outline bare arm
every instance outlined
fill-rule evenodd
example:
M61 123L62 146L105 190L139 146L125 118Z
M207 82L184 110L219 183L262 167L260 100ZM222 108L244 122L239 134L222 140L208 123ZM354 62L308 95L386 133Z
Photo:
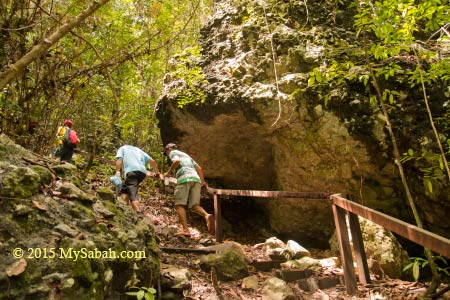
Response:
M201 184L204 185L206 185L206 182L204 178L204 174L202 168L198 165L196 163L195 168L201 180Z
M148 165L150 165L152 169L155 173L154 175L156 178L160 178L160 173L159 169L155 160L151 159L148 161ZM147 171L147 176L151 176L150 171Z
M122 166L123 160L124 159L121 158L117 159L115 163L116 165L116 176L117 174L118 172L120 177L120 173Z
M180 163L180 160L177 160L173 161L173 162L169 169L165 174L164 172L164 177L165 177L169 176L172 171L177 168Z
M150 166L151 166L153 171L157 173L160 173L159 169L155 160L151 159L149 161Z

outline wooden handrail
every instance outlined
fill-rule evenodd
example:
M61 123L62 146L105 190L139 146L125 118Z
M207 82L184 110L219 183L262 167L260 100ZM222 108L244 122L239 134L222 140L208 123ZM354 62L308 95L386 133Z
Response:
M220 195L254 197L279 198L294 198L331 200L332 208L336 226L341 255L344 271L345 283L347 292L352 295L356 294L357 290L357 284L355 274L353 268L353 261L346 220L346 215L348 212L351 233L353 238L353 248L355 252L356 261L361 283L369 283L370 279L361 231L359 226L358 215L377 224L435 252L450 258L450 240L387 215L351 201L344 198L339 194L335 194L316 192L297 192L275 191L241 190L236 190L216 189L207 187L208 194L213 195L214 201L215 229L216 242L222 242L223 237L222 232L221 207L221 202ZM170 183L176 183L176 179L171 178Z
M215 195L241 196L252 197L256 197L279 198L293 198L316 199L329 199L332 194L331 193L309 192L297 192L275 191L271 191L249 190L238 190L220 189L208 188L208 193Z
M222 230L221 209L221 202L220 195L233 196L254 197L277 198L298 198L314 200L329 200L332 193L308 192L297 192L275 191L246 190L240 190L218 189L207 187L207 190L209 194L213 195L214 201L215 229L215 236L217 242L222 242L223 236Z
M330 196L333 204L373 222L406 238L411 241L428 248L433 251L450 259L450 240L418 227L369 208L346 199L337 194Z

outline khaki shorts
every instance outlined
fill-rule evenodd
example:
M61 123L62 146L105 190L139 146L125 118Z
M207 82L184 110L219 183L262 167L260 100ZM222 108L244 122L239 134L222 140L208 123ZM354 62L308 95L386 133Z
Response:
M175 205L187 205L189 209L196 205L199 205L200 203L201 188L201 184L197 182L185 182L187 183L178 184L176 187L174 194L175 201Z

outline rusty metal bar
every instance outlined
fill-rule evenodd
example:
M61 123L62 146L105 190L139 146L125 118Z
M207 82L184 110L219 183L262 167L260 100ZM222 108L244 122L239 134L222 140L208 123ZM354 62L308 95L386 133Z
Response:
M355 295L357 291L357 283L355 274L353 266L353 260L351 248L346 221L345 214L346 216L346 211L340 207L333 204L332 206L338 240L339 244L342 263L344 274L345 284L347 293L351 295Z
M364 248L364 244L358 217L356 214L350 212L348 213L350 229L352 237L353 247L355 254L356 261L357 265L359 281L363 284L367 284L371 282L370 277L365 250Z
M221 209L221 200L217 194L214 194L214 207L215 227L215 234L216 242L221 243L223 240L222 224Z
M207 187L208 193L215 195L241 196L254 197L280 198L293 198L316 199L329 199L332 194L331 193L309 192L296 192L274 191L269 191L247 190L239 190L217 189Z
M374 210L348 200L343 198L340 195L336 194L330 197L333 204L371 221L412 241L450 259L450 240L423 229Z

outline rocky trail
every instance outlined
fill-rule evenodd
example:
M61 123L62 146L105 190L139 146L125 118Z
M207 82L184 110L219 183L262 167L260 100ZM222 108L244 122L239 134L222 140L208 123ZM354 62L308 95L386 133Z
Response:
M143 202L144 222L152 223L159 239L161 267L161 283L162 295L158 295L159 299L271 299L275 300L290 299L408 299L419 299L426 289L425 283L396 280L385 277L372 276L372 284L359 285L357 296L351 296L346 293L343 283L343 271L338 267L339 259L332 256L329 250L310 249L308 255L299 260L288 260L279 253L282 246L288 258L290 249L281 241L274 237L262 242L250 233L245 233L234 240L226 240L221 244L215 243L214 237L208 233L203 219L193 213L188 213L191 237L172 236L177 230L177 217L173 206L171 188L166 187L165 192L160 194L159 189L151 191ZM237 253L244 258L248 272L235 271L240 267L232 265L238 263L225 254L231 251ZM201 200L206 203L210 201L205 193ZM446 293L443 299L450 299L450 293Z
M242 207L235 206L228 212L240 216L239 222L228 220L235 232L224 231L225 243L216 243L213 236L208 233L204 218L188 212L191 237L173 236L179 229L173 201L173 186L164 186L161 181L149 178L143 182L140 190L142 214L137 215L113 193L111 184L108 179L112 171L108 165L99 165L84 179L80 179L76 165L60 163L29 152L0 135L0 155L3 159L0 163L0 170L3 187L0 196L0 255L0 269L7 271L0 274L0 299L49 299L53 300L106 299L133 299L124 295L132 287L150 283L161 292L156 294L156 299L203 299L207 300L240 299L281 300L287 299L418 299L425 292L426 283L411 282L391 279L387 276L372 276L372 284L359 285L357 296L348 296L342 281L343 273L339 266L339 260L331 250L302 248L301 241L282 241L268 231L262 235L259 224L249 223L241 213ZM144 250L148 255L146 259L132 260L121 260L98 257L79 260L60 255L52 259L43 257L26 257L18 258L12 250L49 249L113 249L119 251ZM203 191L202 206L211 212L211 198ZM450 299L450 292L446 292L442 299Z

